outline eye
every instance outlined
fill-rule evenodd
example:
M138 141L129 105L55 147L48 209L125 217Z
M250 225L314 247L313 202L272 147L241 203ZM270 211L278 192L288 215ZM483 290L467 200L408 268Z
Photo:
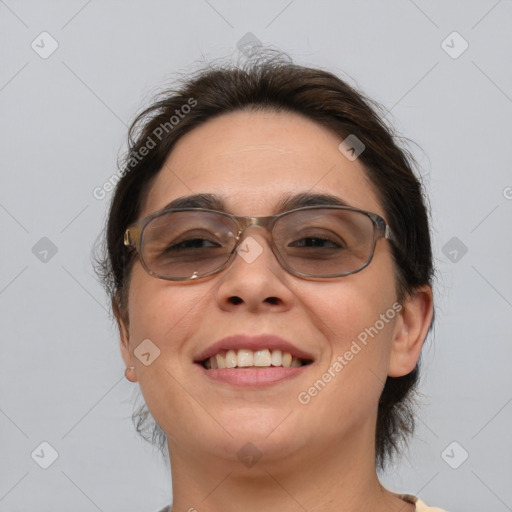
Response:
M288 247L306 247L311 248L315 247L338 248L344 248L344 244L341 245L329 239L321 237L306 237L291 243Z
M169 252L190 249L196 249L217 247L221 247L221 244L207 239L201 238L191 238L176 242L172 242L166 247L165 252Z

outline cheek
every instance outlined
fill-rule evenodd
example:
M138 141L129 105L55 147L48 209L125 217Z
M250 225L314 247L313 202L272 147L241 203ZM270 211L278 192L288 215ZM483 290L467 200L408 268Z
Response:
M167 425L175 421L176 417L180 417L185 424L192 424L201 413L190 399L190 394L196 394L187 374L190 363L190 355L187 351L187 343L193 336L203 316L201 309L204 300L208 300L204 289L201 294L198 287L177 285L153 278L134 269L130 286L129 305L130 322L129 326L130 344L130 351L134 353L138 381L142 395L153 417L159 425Z
M367 396L372 400L378 399L386 380L391 352L395 323L401 306L397 304L392 272L389 278L381 278L369 272L365 275L361 274L347 277L343 281L324 287L322 294L317 294L315 303L311 302L311 309L316 313L312 316L318 319L317 328L322 331L329 344L329 350L325 351L319 366L318 375L320 379L319 388L326 382L337 397L330 397L334 400L352 401L347 394L357 401ZM330 381L340 384L331 386Z
M142 269L134 269L131 283L129 300L130 328L131 343L135 346L145 338L149 338L163 350L175 349L181 346L181 334L197 320L196 316L201 297L193 287L182 286L148 276Z
M319 326L330 341L333 350L344 351L350 346L350 342L359 339L362 343L377 337L389 338L396 315L396 311L393 307L396 301L396 295L392 283L379 283L375 280L369 279L357 279L364 274L347 276L341 281L325 284L319 289L306 290L302 295L304 299L304 309L311 311Z
M299 400L304 408L303 412L324 436L336 436L340 430L357 432L361 425L368 425L367 420L377 414L377 405L386 380L391 352L391 344L396 315L392 293L389 297L376 296L369 293L362 293L360 287L343 286L343 293L325 293L321 302L317 302L317 312L323 311L321 328L329 344L329 350L325 351L317 370L306 387L300 391Z

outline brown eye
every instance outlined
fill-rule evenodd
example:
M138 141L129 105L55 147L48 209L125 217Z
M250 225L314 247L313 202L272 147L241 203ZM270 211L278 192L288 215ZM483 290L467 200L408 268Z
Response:
M345 246L337 244L338 243L328 239L319 237L306 237L291 243L287 247L294 247L317 248L334 248L341 249Z
M191 238L168 246L165 250L167 252L177 251L181 250L192 249L196 249L216 247L221 247L221 245L206 239L196 238Z

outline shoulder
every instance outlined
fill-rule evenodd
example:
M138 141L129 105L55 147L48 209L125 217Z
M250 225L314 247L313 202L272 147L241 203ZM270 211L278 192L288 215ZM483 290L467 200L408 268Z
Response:
M416 512L448 512L443 509L428 506L427 504L415 496L407 494L399 494L398 497L404 501L408 503L415 504L416 508L415 509Z
M418 499L417 498L416 505L416 512L447 512L443 509L439 509L441 508L427 506L422 500Z

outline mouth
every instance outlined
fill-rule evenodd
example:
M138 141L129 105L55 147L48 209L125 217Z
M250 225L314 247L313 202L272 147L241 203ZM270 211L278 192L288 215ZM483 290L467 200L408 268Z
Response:
M235 335L224 338L213 344L198 355L193 361L210 380L237 386L266 386L296 377L304 372L308 366L314 363L314 357L285 340L273 335L260 335L256 336L242 335Z
M289 352L278 349L272 350L268 348L256 350L242 348L237 350L233 349L227 350L221 350L215 354L199 362L206 370L225 369L242 369L251 368L251 369L279 367L288 368L297 368L311 364L314 360L295 357Z

